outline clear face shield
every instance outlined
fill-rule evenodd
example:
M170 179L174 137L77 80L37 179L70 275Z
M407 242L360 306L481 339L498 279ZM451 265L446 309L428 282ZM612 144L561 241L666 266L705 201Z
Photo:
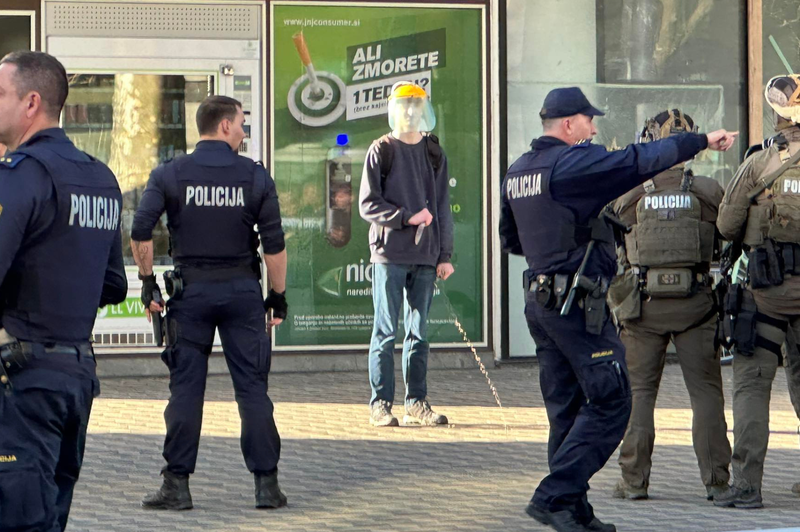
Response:
M800 75L794 75L777 76L770 79L765 88L765 98L770 106L778 116L795 124L800 124Z
M396 84L393 88L388 104L388 119L390 128L399 133L428 132L432 131L437 123L430 100L423 88L413 84Z

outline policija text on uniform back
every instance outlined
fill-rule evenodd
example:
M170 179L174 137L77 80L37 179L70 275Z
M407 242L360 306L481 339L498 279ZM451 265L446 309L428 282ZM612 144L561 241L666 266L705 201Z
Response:
M59 115L69 91L65 68L52 56L39 52L13 52L0 60L0 142L9 149L0 159L0 359L0 530L55 532L65 530L75 484L82 464L88 422L94 396L100 394L90 339L98 307L122 302L128 293L121 248L120 217L121 195L117 180L108 167L77 149L58 126Z

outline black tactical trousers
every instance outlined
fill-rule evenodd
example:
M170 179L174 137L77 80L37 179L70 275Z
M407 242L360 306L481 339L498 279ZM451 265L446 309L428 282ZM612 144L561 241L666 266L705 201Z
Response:
M170 370L170 399L164 415L167 427L163 455L167 463L164 469L176 474L189 474L194 473L201 430L208 361L214 338L215 330L219 329L224 354L232 379L242 424L241 446L247 468L250 472L267 474L276 471L280 453L280 438L273 417L273 405L267 394L271 354L271 343L266 331L266 321L260 285L253 278L221 282L204 282L188 284L180 297L169 300L167 318L170 334L177 337L162 355Z
M0 392L0 530L20 532L60 532L66 528L74 489L82 465L89 417L94 397L99 393L99 384L95 375L95 361L91 353L45 352L43 346L37 346L31 359L24 369L12 375L13 391L9 393Z
M536 505L555 511L567 509L580 512L580 507L585 504L589 479L603 467L621 441L627 425L631 409L630 389L625 361L625 350L610 319L606 320L600 335L587 334L583 310L576 304L568 316L561 317L558 310L545 310L529 297L526 303L526 317L531 335L536 342L540 371L540 384L550 425L548 448L548 460L550 472L540 483L532 499Z

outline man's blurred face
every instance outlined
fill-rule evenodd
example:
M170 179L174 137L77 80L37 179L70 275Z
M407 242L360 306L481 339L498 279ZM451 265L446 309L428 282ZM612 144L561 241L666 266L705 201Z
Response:
M424 109L425 101L421 98L402 98L396 100L394 108L394 120L395 128L398 132L403 133L418 132L420 129L420 125Z
M17 140L29 126L31 121L27 114L28 109L27 98L21 98L17 92L14 76L17 68L14 64L5 63L0 66L0 143L9 144Z
M581 114L577 114L566 119L564 125L570 138L570 144L574 144L582 140L590 140L597 134L597 130L593 121L593 117Z
M244 128L245 122L245 115L242 108L237 108L237 114L233 122L233 125L231 133L232 137L232 145L237 149L246 136Z

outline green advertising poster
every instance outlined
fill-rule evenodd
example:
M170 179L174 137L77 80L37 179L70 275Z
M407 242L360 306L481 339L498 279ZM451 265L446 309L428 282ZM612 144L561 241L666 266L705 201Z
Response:
M438 280L429 320L429 339L432 344L463 344L463 338L454 324L455 315L473 342L479 345L485 343L485 146L483 6L466 5L279 3L271 3L271 171L278 187L289 261L287 296L290 303L289 318L275 331L275 345L290 348L368 346L373 314L368 224L358 216L358 197L365 154L374 140L389 132L386 101L393 83L402 80L416 81L429 93L438 120L434 132L448 156L451 207L454 223L454 274L446 281ZM402 314L397 341L403 337Z

